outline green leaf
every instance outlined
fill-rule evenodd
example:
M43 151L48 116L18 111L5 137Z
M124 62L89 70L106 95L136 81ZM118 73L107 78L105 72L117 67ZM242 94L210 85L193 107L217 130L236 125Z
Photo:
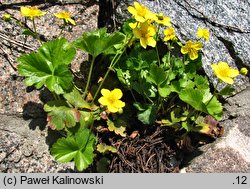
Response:
M150 67L150 69L148 77L146 78L148 82L150 82L156 84L158 86L162 84L167 78L166 72L165 72L163 68L159 67L155 64L152 64Z
M102 28L92 32L85 32L81 38L77 39L74 43L76 47L81 49L92 55L93 57L97 57L99 55L103 53L108 54L115 54L116 52L124 42L125 38L125 35L119 32L115 32L111 35L107 34L107 30L106 28Z
M197 88L200 89L208 89L209 87L209 83L207 79L207 78L204 77L199 75L196 75L195 78L194 82Z
M26 28L22 30L22 34L24 35L31 36L35 38L36 38L36 34L29 29L27 28Z
M118 150L115 148L111 146L107 145L103 143L99 144L97 146L97 151L101 153L105 153L109 151L113 153L116 153Z
M160 96L164 98L166 98L170 93L174 91L173 87L172 86L167 84L167 81L165 81L165 82L158 86L158 91Z
M146 81L146 79L139 79L139 81L135 82L132 84L132 88L137 92L143 96L150 97L155 97L156 95L157 90L154 85L151 84Z
M66 127L73 127L77 124L75 123L80 121L81 113L76 109L61 105L62 104L61 101L51 101L44 105L44 109L47 113L48 111L48 123L52 129L62 130L63 129Z
M129 58L126 62L126 65L128 69L132 70L141 71L141 70L149 67L148 63L145 61L144 60L133 57Z
M57 140L57 142L53 145L51 149L51 153L58 162L64 163L72 161L74 158L75 165L78 171L82 171L87 168L90 164L92 164L94 156L94 146L96 142L96 140L95 136L91 133L89 129L84 128L84 129L79 130L74 136L70 136L66 138L62 138Z
M229 96L232 95L235 90L234 88L233 88L229 85L227 85L227 86L220 91L219 90L219 95L225 95Z
M139 110L137 114L138 119L144 124L151 124L155 122L157 114L157 107L155 105L149 104L145 104L143 105L139 103L134 103L134 106Z
M201 111L206 112L206 108L204 103L202 102L203 100L203 92L201 90L193 89L187 88L189 89L186 89L182 90L179 94L180 99L185 102L189 104L194 108L197 110Z
M197 70L199 70L202 66L202 57L200 53L199 52L199 56L198 58L194 60L190 60L190 62L186 65L185 69L185 73L191 73L196 74Z
M64 95L65 99L72 105L77 108L83 108L90 109L90 105L85 101L83 99L79 91L75 88L69 93L65 94Z
M180 99L185 102L189 104L194 108L205 113L207 113L214 117L214 118L218 120L219 119L222 117L223 111L222 104L219 102L215 96L210 100L212 96L208 89L204 90L194 89L183 89L179 94Z
M114 122L109 119L108 118L107 123L109 131L114 131L117 135L121 135L122 137L126 137L126 133L124 133L126 129L126 127L123 127L125 126L118 124L114 124L117 122Z
M133 23L137 21L136 20L132 18L129 18L129 19L123 22L122 28L123 34L124 32L127 36L128 35L132 36L133 35L133 31L129 25L129 23Z
M210 102L208 103L206 107L209 114L215 118L215 119L220 120L223 114L223 109L222 104L218 101L216 97L214 96Z
M18 71L21 75L26 77L25 81L26 85L30 86L35 85L35 87L39 89L44 85L52 92L59 94L61 94L72 89L72 75L68 67L68 66L74 58L75 54L75 49L70 46L66 39L62 38L45 43L39 48L37 53L33 53L21 56L18 60L19 64L18 65Z
M190 122L186 121L185 121L181 123L182 128L183 128L188 132L189 132L193 130L193 126Z
M176 128L177 129L181 127L183 121L184 123L187 119L188 111L183 111L183 108L177 107L175 109L170 112L170 116L167 116L168 119L163 119L159 121L156 122L158 123L162 126L169 126L173 128Z
M79 123L80 121L80 126L83 127L88 127L92 125L94 121L94 117L92 113L90 112L84 111L80 111L80 117L81 115L80 119Z

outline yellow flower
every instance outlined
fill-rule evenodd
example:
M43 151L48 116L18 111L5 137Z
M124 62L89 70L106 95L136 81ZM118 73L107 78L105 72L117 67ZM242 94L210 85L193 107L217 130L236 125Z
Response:
M190 40L181 48L181 53L184 54L188 54L191 60L194 60L198 58L198 51L202 48L202 44L201 42L197 42L195 43Z
M140 43L143 48L146 48L148 46L155 47L156 45L156 39L155 41L154 37L156 33L156 30L154 26L149 24L146 22L138 24L138 26L133 29L133 32L136 38L140 39Z
M115 89L111 91L107 89L103 89L101 90L101 94L103 95L98 101L101 105L106 106L107 106L108 110L113 113L119 112L125 105L125 103L124 102L119 99L121 99L123 94L121 90L116 88Z
M171 22L170 24L171 18L165 16L161 13L157 15L156 16L155 22L159 24L161 24L165 26L171 26Z
M7 22L9 22L11 19L11 15L9 14L4 14L3 16L3 20Z
M57 18L62 19L67 23L71 23L72 25L76 25L74 20L70 18L72 17L71 16L69 12L63 11L58 13L53 13Z
M130 6L128 8L129 13L131 13L138 22L144 22L148 20L155 20L156 18L155 14L152 13L149 9L142 5L137 2L134 2L134 7Z
M198 29L197 33L196 33L198 37L203 38L207 41L209 40L209 31L208 30L204 28L205 29L199 28Z
M25 17L30 17L32 19L35 17L42 16L46 14L46 12L42 12L41 10L36 7L27 7L21 6L20 11L21 9L21 15Z
M138 23L139 22L134 22L136 23L129 23L130 28L135 29L137 27Z
M247 68L244 67L240 69L240 74L243 75L247 75L248 71Z
M212 64L211 66L215 74L218 78L226 83L231 84L233 84L234 83L233 78L239 75L239 71L236 69L230 68L228 64L225 62L220 61L218 64Z
M172 28L168 28L164 30L164 36L165 34L164 41L175 40L176 39L175 32L174 28L170 27Z

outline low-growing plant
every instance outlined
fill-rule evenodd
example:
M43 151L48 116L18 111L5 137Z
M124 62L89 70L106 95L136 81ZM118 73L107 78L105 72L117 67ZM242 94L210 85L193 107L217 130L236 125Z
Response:
M201 50L204 42L209 41L209 31L204 28L198 28L196 41L189 40L183 45L175 34L175 30L171 25L171 19L161 14L151 12L147 7L135 2L133 6L129 6L128 11L133 15L123 25L121 30L108 34L106 27L90 32L86 32L79 38L72 42L68 42L65 38L61 37L42 44L38 50L29 54L25 54L18 58L18 72L25 77L24 83L28 86L34 86L38 89L45 87L54 95L54 99L44 104L44 110L47 114L47 121L51 129L59 131L63 136L52 145L51 153L57 161L64 163L74 161L77 171L82 171L92 164L97 153L117 152L116 148L102 142L98 137L98 132L103 129L113 132L120 137L126 137L126 127L133 129L133 120L138 119L144 127L163 126L171 127L185 135L190 132L196 132L211 135L215 120L220 120L223 114L223 108L217 97L221 95L230 95L234 90L231 86L234 77L238 76L240 71L229 67L227 63L223 62L211 65L219 84L223 82L227 84L222 90L211 89L209 81L202 71L202 57ZM89 54L89 72L85 87L78 86L75 82L69 66L75 57L77 48ZM34 37L37 37L34 16L41 16L46 14L35 8L26 8L21 8L22 15L31 18L34 25ZM64 24L76 24L68 12L62 12L53 15L64 20ZM131 116L132 112L136 112L137 117ZM246 74L247 70L243 69L241 73ZM163 36L163 42L159 36ZM97 71L93 71L95 67Z

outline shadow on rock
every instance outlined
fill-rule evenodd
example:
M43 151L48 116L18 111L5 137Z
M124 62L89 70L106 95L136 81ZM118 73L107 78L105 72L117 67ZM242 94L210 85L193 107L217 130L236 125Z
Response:
M59 131L53 130L52 131L49 127L46 138L46 143L49 147L50 149L52 146L57 140L63 136L63 134L58 132Z
M23 117L26 121L27 120L31 119L31 122L29 124L29 128L33 130L37 129L35 128L38 127L39 127L40 130L44 130L47 124L46 118L46 114L43 109L43 105L40 103L31 102L27 102L23 107Z
M190 165L193 159L199 156L204 152L199 149L195 149L195 150L191 152L186 154L185 152L183 155L184 157L181 163L180 168L180 169L184 167L186 167Z

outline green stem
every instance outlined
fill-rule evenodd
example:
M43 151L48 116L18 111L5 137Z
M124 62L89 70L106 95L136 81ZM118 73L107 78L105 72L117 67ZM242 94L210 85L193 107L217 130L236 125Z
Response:
M61 37L62 33L64 29L64 25L61 29L58 37Z
M92 74L94 62L96 57L93 57L91 62L90 71L89 71L87 83L85 89L83 96L83 98L84 100L87 94L90 82Z
M137 101L132 90L133 89L129 89L130 92L132 96L134 101L137 102Z
M158 49L157 44L156 45L156 51L158 62L159 67L161 63Z
M217 85L216 83L215 89L211 98L210 99L205 105L206 106L211 102L214 97L214 95L215 97L217 93L216 93L218 85L220 82L220 80L218 80Z
M33 27L35 34L36 39L38 40L41 45L42 43L39 37L38 36L37 30L36 29L35 20L36 19L32 18Z
M159 30L159 25L157 29L156 40L156 51L159 67L161 63L160 59L159 52L157 45L158 38Z
M124 45L122 52L119 53L118 51L112 60L108 69L102 81L98 87L97 91L96 91L92 101L91 103L95 103L94 102L102 87L102 86L104 83L109 73L119 60L124 53L128 45L132 39L132 37L130 37Z
M116 54L113 59L105 75L104 76L104 77L97 90L95 93L94 97L92 101L92 103L94 102L102 87L102 86L108 75L112 69L113 65L114 67L115 65L118 61L124 52L126 48L124 48L122 52L122 53L119 54L119 53Z

